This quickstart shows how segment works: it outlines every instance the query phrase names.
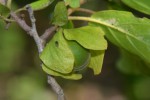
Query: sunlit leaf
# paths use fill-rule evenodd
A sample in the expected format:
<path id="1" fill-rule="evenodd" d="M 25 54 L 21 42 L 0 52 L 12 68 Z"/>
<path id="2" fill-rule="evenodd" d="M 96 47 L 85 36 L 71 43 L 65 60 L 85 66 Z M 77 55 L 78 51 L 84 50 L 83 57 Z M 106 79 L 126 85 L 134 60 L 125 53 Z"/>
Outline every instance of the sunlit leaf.
<path id="1" fill-rule="evenodd" d="M 53 24 L 60 26 L 62 26 L 66 24 L 68 20 L 67 9 L 64 2 L 58 2 L 56 6 L 55 5 L 54 13 L 52 21 Z"/>
<path id="2" fill-rule="evenodd" d="M 146 14 L 149 14 L 150 16 L 150 0 L 122 0 L 122 2 L 123 2 L 130 7 L 137 10 Z"/>
<path id="3" fill-rule="evenodd" d="M 100 73 L 102 68 L 103 62 L 105 51 L 103 50 L 93 50 L 89 51 L 91 52 L 91 59 L 89 64 L 89 68 L 91 68 L 93 70 L 95 75 L 99 74 Z"/>
<path id="4" fill-rule="evenodd" d="M 29 4 L 32 8 L 34 11 L 43 9 L 49 6 L 54 0 L 38 0 L 34 2 L 30 4 Z"/>
<path id="5" fill-rule="evenodd" d="M 103 11 L 95 13 L 95 14 L 91 17 L 97 20 L 99 24 L 91 23 L 89 24 L 92 25 L 97 26 L 103 29 L 105 33 L 107 38 L 113 43 L 118 46 L 127 50 L 130 52 L 135 54 L 139 56 L 144 60 L 147 62 L 150 62 L 150 58 L 149 60 L 150 54 L 150 20 L 145 18 L 137 18 L 130 13 L 129 12 L 121 11 L 117 11 L 109 10 L 107 11 Z"/>
<path id="6" fill-rule="evenodd" d="M 63 73 L 66 74 L 64 73 L 69 73 L 73 70 L 74 62 L 74 57 L 69 47 L 68 46 L 67 42 L 64 37 L 62 31 L 62 29 L 60 29 L 55 35 L 51 41 L 47 44 L 42 53 L 40 56 L 41 59 L 46 66 L 51 69 L 57 72 Z"/>
<path id="7" fill-rule="evenodd" d="M 89 26 L 85 26 L 85 27 L 70 29 L 65 29 L 64 32 L 65 38 L 68 40 L 74 40 L 78 42 L 79 44 L 88 49 L 95 50 L 105 50 L 107 47 L 107 42 L 104 38 L 104 33 L 100 28 L 96 27 Z"/>

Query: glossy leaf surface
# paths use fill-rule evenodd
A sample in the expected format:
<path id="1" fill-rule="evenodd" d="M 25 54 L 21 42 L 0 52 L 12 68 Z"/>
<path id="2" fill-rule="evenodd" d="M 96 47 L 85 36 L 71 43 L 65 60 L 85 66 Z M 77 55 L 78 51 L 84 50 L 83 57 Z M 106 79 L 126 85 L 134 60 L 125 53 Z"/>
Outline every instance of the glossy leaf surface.
<path id="1" fill-rule="evenodd" d="M 69 47 L 67 42 L 64 37 L 62 31 L 62 29 L 60 29 L 55 35 L 51 41 L 47 44 L 44 50 L 40 56 L 41 59 L 46 66 L 51 69 L 57 72 L 59 72 L 65 74 L 72 72 L 74 63 L 74 57 Z"/>
<path id="2" fill-rule="evenodd" d="M 146 14 L 149 14 L 150 16 L 150 0 L 122 0 L 122 2 L 123 2 L 130 7 L 137 10 Z"/>
<path id="3" fill-rule="evenodd" d="M 67 9 L 64 2 L 58 2 L 56 6 L 55 5 L 54 15 L 52 21 L 53 24 L 60 26 L 62 26 L 66 24 L 68 20 Z"/>
<path id="4" fill-rule="evenodd" d="M 68 40 L 74 40 L 76 41 L 85 48 L 87 49 L 96 50 L 105 50 L 107 47 L 107 42 L 104 38 L 104 33 L 100 28 L 96 27 L 89 26 L 85 26 L 85 27 L 70 29 L 65 29 L 64 32 L 65 38 Z"/>
<path id="5" fill-rule="evenodd" d="M 135 54 L 139 56 L 144 60 L 147 62 L 150 62 L 150 58 L 149 60 L 150 54 L 150 20 L 145 18 L 137 18 L 130 13 L 130 12 L 121 11 L 117 11 L 109 10 L 111 11 L 106 11 L 98 12 L 93 15 L 92 14 L 92 18 L 96 19 L 99 24 L 94 23 L 90 23 L 90 25 L 99 26 L 97 27 L 103 28 L 104 32 L 105 32 L 106 36 L 110 41 L 118 46 L 127 50 L 130 52 Z"/>

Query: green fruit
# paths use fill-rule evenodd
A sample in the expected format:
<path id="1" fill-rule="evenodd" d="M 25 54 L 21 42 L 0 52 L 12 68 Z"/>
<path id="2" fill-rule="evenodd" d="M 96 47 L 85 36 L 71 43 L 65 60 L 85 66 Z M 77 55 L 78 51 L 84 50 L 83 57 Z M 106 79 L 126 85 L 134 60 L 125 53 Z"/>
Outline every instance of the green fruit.
<path id="1" fill-rule="evenodd" d="M 90 54 L 89 50 L 86 49 L 76 42 L 74 41 L 68 41 L 69 46 L 71 50 L 74 55 L 75 60 L 74 65 L 74 67 L 73 71 L 80 71 L 87 67 L 87 66 L 89 63 L 90 58 Z"/>

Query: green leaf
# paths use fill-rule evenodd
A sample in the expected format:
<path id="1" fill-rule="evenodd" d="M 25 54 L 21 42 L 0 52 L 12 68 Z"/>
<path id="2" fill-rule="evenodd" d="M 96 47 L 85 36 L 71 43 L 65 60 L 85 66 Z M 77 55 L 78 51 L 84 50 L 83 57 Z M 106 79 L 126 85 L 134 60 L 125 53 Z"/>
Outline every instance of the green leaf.
<path id="1" fill-rule="evenodd" d="M 54 76 L 59 76 L 63 78 L 68 79 L 77 80 L 82 78 L 82 75 L 80 74 L 76 74 L 72 73 L 68 74 L 63 74 L 52 70 L 47 67 L 48 66 L 42 65 L 42 69 L 47 73 Z"/>
<path id="2" fill-rule="evenodd" d="M 64 26 L 61 27 L 64 29 L 69 29 L 74 28 L 73 22 L 72 21 L 68 21 Z"/>
<path id="3" fill-rule="evenodd" d="M 150 69 L 150 65 L 149 68 L 147 64 L 146 66 L 146 63 L 141 59 L 137 56 L 133 54 L 131 54 L 131 53 L 124 50 L 121 50 L 121 53 L 120 58 L 117 63 L 117 66 L 120 71 L 126 74 L 139 75 L 145 74 L 148 75 L 150 71 L 149 72 Z"/>
<path id="4" fill-rule="evenodd" d="M 54 13 L 52 21 L 53 24 L 60 26 L 62 26 L 66 24 L 68 20 L 67 9 L 64 2 L 58 2 L 56 6 L 55 7 Z"/>
<path id="5" fill-rule="evenodd" d="M 43 9 L 49 6 L 54 0 L 38 0 L 34 2 L 30 4 L 29 4 L 32 8 L 34 11 Z"/>
<path id="6" fill-rule="evenodd" d="M 0 15 L 6 17 L 8 17 L 10 12 L 10 9 L 2 4 L 0 2 Z"/>
<path id="7" fill-rule="evenodd" d="M 89 51 L 91 52 L 91 59 L 89 64 L 89 68 L 93 69 L 94 73 L 94 75 L 96 75 L 100 73 L 102 68 L 103 62 L 105 51 L 103 50 L 93 50 Z"/>
<path id="8" fill-rule="evenodd" d="M 68 44 L 64 37 L 62 33 L 62 29 L 60 29 L 55 35 L 51 41 L 47 44 L 40 56 L 41 59 L 46 66 L 51 69 L 57 72 L 59 72 L 65 74 L 72 72 L 74 64 L 74 57 L 72 53 L 72 52 L 68 46 Z"/>
<path id="9" fill-rule="evenodd" d="M 149 60 L 150 54 L 150 33 L 149 35 L 150 29 L 150 20 L 145 18 L 138 18 L 134 17 L 131 13 L 123 11 L 117 11 L 109 10 L 111 11 L 106 11 L 98 12 L 92 15 L 92 18 L 96 19 L 99 24 L 94 23 L 90 23 L 90 25 L 98 26 L 99 27 L 103 29 L 106 34 L 106 36 L 110 41 L 118 46 L 127 50 L 130 52 L 139 56 L 144 60 L 147 62 L 150 62 L 150 58 Z"/>
<path id="10" fill-rule="evenodd" d="M 69 4 L 72 8 L 76 8 L 80 7 L 80 0 L 63 0 L 67 3 L 65 4 Z"/>
<path id="11" fill-rule="evenodd" d="M 150 0 L 122 0 L 122 2 L 123 2 L 130 7 L 137 10 L 146 14 L 149 14 L 150 16 Z"/>
<path id="12" fill-rule="evenodd" d="M 96 27 L 88 26 L 84 26 L 86 27 L 82 27 L 73 29 L 64 29 L 64 35 L 67 40 L 74 40 L 76 41 L 85 48 L 93 50 L 103 50 L 107 49 L 107 42 L 104 38 L 104 33 L 100 28 Z"/>

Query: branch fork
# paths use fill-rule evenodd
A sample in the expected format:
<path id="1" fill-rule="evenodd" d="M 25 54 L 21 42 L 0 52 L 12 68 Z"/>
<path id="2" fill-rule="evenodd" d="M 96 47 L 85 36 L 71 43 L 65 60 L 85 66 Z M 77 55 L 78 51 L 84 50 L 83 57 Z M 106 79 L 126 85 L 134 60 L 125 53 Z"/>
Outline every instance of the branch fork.
<path id="1" fill-rule="evenodd" d="M 41 37 L 38 34 L 36 27 L 36 20 L 34 16 L 34 13 L 32 9 L 28 4 L 26 7 L 26 8 L 29 14 L 29 16 L 31 23 L 31 28 L 30 26 L 26 24 L 25 20 L 20 18 L 15 14 L 17 13 L 11 12 L 10 14 L 13 19 L 17 22 L 19 26 L 31 36 L 32 36 L 37 46 L 39 54 L 43 51 L 44 45 L 44 41 L 46 41 L 46 39 L 58 28 L 55 26 L 51 27 L 47 29 Z M 48 75 L 48 82 L 52 87 L 53 91 L 57 94 L 58 98 L 58 100 L 65 100 L 64 93 L 62 89 L 55 79 L 52 76 Z"/>

